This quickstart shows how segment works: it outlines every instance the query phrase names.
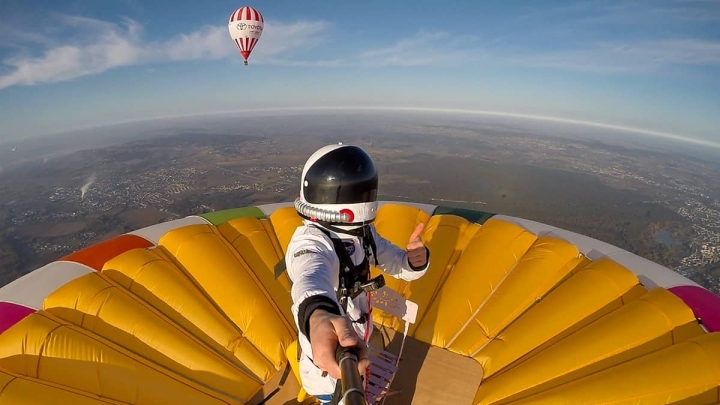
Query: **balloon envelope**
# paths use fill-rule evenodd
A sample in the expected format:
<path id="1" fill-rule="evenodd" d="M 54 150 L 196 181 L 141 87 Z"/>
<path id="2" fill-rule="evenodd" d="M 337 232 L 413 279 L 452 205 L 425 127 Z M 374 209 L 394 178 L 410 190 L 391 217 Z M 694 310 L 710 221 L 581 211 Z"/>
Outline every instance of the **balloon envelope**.
<path id="1" fill-rule="evenodd" d="M 389 403 L 486 404 L 525 403 L 717 403 L 720 382 L 720 298 L 680 274 L 601 241 L 523 218 L 409 202 L 381 202 L 376 221 L 378 233 L 402 248 L 419 222 L 426 224 L 422 238 L 431 251 L 431 265 L 425 277 L 410 283 L 386 277 L 388 287 L 419 305 L 393 386 L 403 394 L 387 398 Z M 292 202 L 240 208 L 188 217 L 143 228 L 77 251 L 30 273 L 0 289 L 0 404 L 225 404 L 258 403 L 277 388 L 290 365 L 293 372 L 267 404 L 281 404 L 304 396 L 297 383 L 296 328 L 291 312 L 290 284 L 286 272 L 276 278 L 275 268 L 300 220 Z M 397 353 L 397 338 L 404 330 L 404 322 L 375 307 L 372 314 L 376 327 L 394 339 L 387 350 Z"/>
<path id="2" fill-rule="evenodd" d="M 264 20 L 262 14 L 252 7 L 245 6 L 238 9 L 232 13 L 229 19 L 228 26 L 229 33 L 236 46 L 247 64 L 247 60 L 262 35 L 264 27 Z"/>

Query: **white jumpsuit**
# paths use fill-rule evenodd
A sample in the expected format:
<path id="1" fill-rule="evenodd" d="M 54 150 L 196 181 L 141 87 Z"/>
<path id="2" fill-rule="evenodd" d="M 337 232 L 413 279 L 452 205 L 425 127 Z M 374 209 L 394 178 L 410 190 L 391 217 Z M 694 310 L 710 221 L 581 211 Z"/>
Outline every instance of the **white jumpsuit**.
<path id="1" fill-rule="evenodd" d="M 322 371 L 311 362 L 312 351 L 304 326 L 300 324 L 307 321 L 303 316 L 309 302 L 325 301 L 321 305 L 336 305 L 342 314 L 336 293 L 339 283 L 339 260 L 331 240 L 319 228 L 319 224 L 304 219 L 304 224 L 296 229 L 288 246 L 285 259 L 288 273 L 292 283 L 292 310 L 299 332 L 299 347 L 302 352 L 299 365 L 302 386 L 307 393 L 325 402 L 334 393 L 336 380 L 329 376 L 323 377 Z M 408 262 L 406 249 L 399 248 L 377 234 L 374 225 L 370 225 L 376 246 L 378 268 L 390 276 L 409 281 L 418 279 L 425 274 L 429 265 L 429 251 L 427 264 L 421 269 L 413 270 Z M 349 300 L 347 313 L 352 320 L 360 319 L 363 314 L 367 314 L 369 321 L 362 323 L 353 322 L 354 330 L 367 342 L 372 334 L 372 321 L 369 314 L 370 308 L 367 293 L 362 293 L 353 300 Z M 365 254 L 361 240 L 355 236 L 329 231 L 332 236 L 343 240 L 353 264 L 358 265 L 364 260 Z"/>

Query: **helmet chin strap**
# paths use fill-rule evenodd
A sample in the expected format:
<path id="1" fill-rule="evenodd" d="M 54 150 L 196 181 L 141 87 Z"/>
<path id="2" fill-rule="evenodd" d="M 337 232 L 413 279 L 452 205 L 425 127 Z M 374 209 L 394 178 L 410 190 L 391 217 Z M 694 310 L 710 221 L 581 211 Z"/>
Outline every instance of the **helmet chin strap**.
<path id="1" fill-rule="evenodd" d="M 353 229 L 347 229 L 341 228 L 333 224 L 326 221 L 317 221 L 317 223 L 321 225 L 327 229 L 332 231 L 338 233 L 346 234 L 358 237 L 367 237 L 369 234 L 369 223 L 362 224 Z"/>

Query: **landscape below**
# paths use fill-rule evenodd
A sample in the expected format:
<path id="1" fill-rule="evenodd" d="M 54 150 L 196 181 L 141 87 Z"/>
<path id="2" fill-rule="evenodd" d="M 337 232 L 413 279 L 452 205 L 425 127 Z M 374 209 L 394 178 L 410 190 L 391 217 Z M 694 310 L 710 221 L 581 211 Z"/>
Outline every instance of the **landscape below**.
<path id="1" fill-rule="evenodd" d="M 432 125 L 422 125 L 402 119 L 385 120 L 374 115 L 371 120 L 360 117 L 340 117 L 336 123 L 304 117 L 279 117 L 271 122 L 278 128 L 266 128 L 267 119 L 256 123 L 241 121 L 245 132 L 267 136 L 237 135 L 238 120 L 227 123 L 230 129 L 214 128 L 215 122 L 203 122 L 201 133 L 172 131 L 166 136 L 153 136 L 152 131 L 141 141 L 129 142 L 126 131 L 117 145 L 91 149 L 92 137 L 81 143 L 86 150 L 57 156 L 32 155 L 26 163 L 6 166 L 0 176 L 0 287 L 33 270 L 84 247 L 155 223 L 232 208 L 293 200 L 297 193 L 297 180 L 306 157 L 320 146 L 340 140 L 361 146 L 372 154 L 380 174 L 379 199 L 451 205 L 462 208 L 495 212 L 545 223 L 602 240 L 669 268 L 720 295 L 720 190 L 716 186 L 717 160 L 700 160 L 693 156 L 552 136 L 541 136 L 513 126 L 505 131 L 475 123 L 471 126 L 432 119 Z"/>
<path id="2" fill-rule="evenodd" d="M 412 283 L 386 277 L 388 287 L 419 305 L 417 319 L 410 327 L 394 388 L 403 392 L 387 398 L 387 404 L 478 404 L 586 402 L 710 404 L 720 401 L 720 298 L 694 282 L 662 266 L 595 239 L 517 217 L 433 205 L 390 201 L 382 202 L 376 223 L 379 234 L 401 247 L 419 222 L 426 224 L 423 239 L 433 254 L 426 276 Z M 65 256 L 0 288 L 0 404 L 38 404 L 51 400 L 58 404 L 257 404 L 269 395 L 268 404 L 312 403 L 298 385 L 295 346 L 297 331 L 291 314 L 290 281 L 285 273 L 276 278 L 275 268 L 301 219 L 290 202 L 212 212 L 161 223 L 112 238 Z M 372 344 L 397 354 L 404 322 L 376 308 L 372 313 L 376 328 Z"/>

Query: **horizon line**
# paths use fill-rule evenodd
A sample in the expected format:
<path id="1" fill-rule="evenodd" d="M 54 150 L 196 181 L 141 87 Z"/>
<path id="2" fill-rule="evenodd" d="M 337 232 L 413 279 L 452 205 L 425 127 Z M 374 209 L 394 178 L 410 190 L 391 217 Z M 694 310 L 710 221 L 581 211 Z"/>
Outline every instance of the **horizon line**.
<path id="1" fill-rule="evenodd" d="M 561 123 L 602 128 L 665 138 L 705 146 L 720 148 L 720 143 L 707 140 L 694 138 L 671 133 L 635 127 L 561 117 L 487 110 L 458 109 L 434 107 L 407 107 L 369 106 L 319 106 L 307 107 L 276 107 L 234 110 L 215 111 L 181 115 L 169 115 L 151 118 L 137 119 L 82 127 L 78 127 L 57 132 L 34 136 L 39 137 L 51 136 L 65 133 L 113 126 L 181 118 L 187 118 L 220 115 L 245 114 L 262 112 L 320 110 L 370 110 L 450 113 L 474 115 L 484 115 Z"/>

